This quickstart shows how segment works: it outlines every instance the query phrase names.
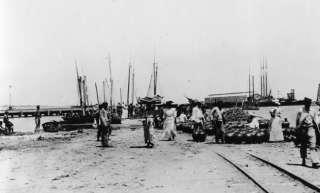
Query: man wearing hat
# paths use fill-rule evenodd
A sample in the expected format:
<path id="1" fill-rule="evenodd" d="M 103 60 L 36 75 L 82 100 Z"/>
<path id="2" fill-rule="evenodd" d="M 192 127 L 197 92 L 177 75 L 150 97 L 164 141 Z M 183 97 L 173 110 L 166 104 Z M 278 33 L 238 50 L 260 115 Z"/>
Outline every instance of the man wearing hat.
<path id="1" fill-rule="evenodd" d="M 319 167 L 319 159 L 317 154 L 316 145 L 316 134 L 315 129 L 318 129 L 318 125 L 319 121 L 315 111 L 314 111 L 310 108 L 311 106 L 312 100 L 308 98 L 304 98 L 304 107 L 298 112 L 296 122 L 296 126 L 301 138 L 300 154 L 302 159 L 302 165 L 306 165 L 307 152 L 307 148 L 311 149 L 310 150 L 310 156 L 312 163 L 312 167 L 317 168 Z"/>

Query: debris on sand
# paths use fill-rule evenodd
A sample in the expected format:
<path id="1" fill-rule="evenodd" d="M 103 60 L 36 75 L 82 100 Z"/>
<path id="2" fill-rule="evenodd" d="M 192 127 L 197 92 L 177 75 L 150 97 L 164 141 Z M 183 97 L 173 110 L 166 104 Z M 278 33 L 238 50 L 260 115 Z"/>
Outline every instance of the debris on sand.
<path id="1" fill-rule="evenodd" d="M 65 175 L 61 175 L 56 177 L 52 179 L 52 181 L 61 180 L 62 178 L 66 178 L 71 176 L 68 174 Z"/>

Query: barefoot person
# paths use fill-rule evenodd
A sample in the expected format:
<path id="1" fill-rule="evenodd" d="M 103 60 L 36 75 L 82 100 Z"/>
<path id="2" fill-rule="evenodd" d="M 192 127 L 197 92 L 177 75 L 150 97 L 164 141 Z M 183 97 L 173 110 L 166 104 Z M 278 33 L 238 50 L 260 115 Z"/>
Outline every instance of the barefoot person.
<path id="1" fill-rule="evenodd" d="M 38 133 L 40 132 L 41 118 L 40 107 L 41 106 L 37 105 L 35 115 L 35 131 L 33 132 Z"/>
<path id="2" fill-rule="evenodd" d="M 152 148 L 154 145 L 154 124 L 153 109 L 151 104 L 146 104 L 146 113 L 143 130 L 144 132 L 144 139 L 145 143 L 148 148 Z"/>
<path id="3" fill-rule="evenodd" d="M 108 106 L 108 103 L 104 102 L 106 103 L 101 104 L 101 109 L 99 113 L 99 121 L 101 132 L 101 140 L 102 146 L 106 147 L 109 146 L 109 138 L 111 134 L 112 129 L 111 131 L 110 121 L 107 110 Z"/>
<path id="4" fill-rule="evenodd" d="M 269 142 L 280 142 L 284 140 L 284 138 L 282 130 L 282 122 L 280 116 L 280 112 L 279 114 L 278 109 L 275 108 L 270 111 L 271 118 L 269 122 L 269 134 L 270 132 L 269 138 Z"/>
<path id="5" fill-rule="evenodd" d="M 192 109 L 192 114 L 190 118 L 191 122 L 192 120 L 193 122 L 194 127 L 192 136 L 195 142 L 201 142 L 205 141 L 206 137 L 206 134 L 204 130 L 204 124 L 203 126 L 204 116 L 201 107 L 201 102 L 197 101 L 194 103 L 194 107 Z"/>
<path id="6" fill-rule="evenodd" d="M 220 143 L 221 140 L 221 143 L 225 143 L 225 139 L 224 122 L 222 106 L 222 102 L 220 101 L 219 100 L 217 107 L 215 107 L 212 109 L 213 125 L 215 132 L 215 139 L 216 143 Z"/>
<path id="7" fill-rule="evenodd" d="M 174 140 L 177 134 L 176 133 L 176 128 L 175 119 L 177 115 L 176 109 L 173 106 L 173 101 L 167 101 L 165 105 L 164 112 L 164 120 L 163 127 L 164 131 L 163 136 L 163 140 L 170 140 L 168 141 Z"/>
<path id="8" fill-rule="evenodd" d="M 306 165 L 307 151 L 308 147 L 310 150 L 310 156 L 312 163 L 312 167 L 317 168 L 319 167 L 319 159 L 317 154 L 316 145 L 316 138 L 315 129 L 318 129 L 318 117 L 315 112 L 311 109 L 310 108 L 312 101 L 311 99 L 305 97 L 304 102 L 304 107 L 298 112 L 296 121 L 297 129 L 301 136 L 300 154 L 302 159 L 302 165 Z"/>

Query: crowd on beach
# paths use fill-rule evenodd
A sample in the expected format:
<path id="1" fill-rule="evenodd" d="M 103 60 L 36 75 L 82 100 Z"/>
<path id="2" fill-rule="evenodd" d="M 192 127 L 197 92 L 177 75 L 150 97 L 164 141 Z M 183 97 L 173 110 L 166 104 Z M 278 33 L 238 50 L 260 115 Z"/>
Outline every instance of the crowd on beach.
<path id="1" fill-rule="evenodd" d="M 194 101 L 188 105 L 177 105 L 172 101 L 168 101 L 164 104 L 155 104 L 131 105 L 125 106 L 119 103 L 115 108 L 110 108 L 106 102 L 101 104 L 92 114 L 94 117 L 97 130 L 97 141 L 101 141 L 102 146 L 109 146 L 110 135 L 112 131 L 111 122 L 111 117 L 113 113 L 117 113 L 120 118 L 134 118 L 138 117 L 143 118 L 144 141 L 147 148 L 153 148 L 157 140 L 154 133 L 154 128 L 163 129 L 163 134 L 160 140 L 169 141 L 175 140 L 178 136 L 177 129 L 177 125 L 188 122 L 192 124 L 192 136 L 195 142 L 202 142 L 206 140 L 207 134 L 205 130 L 205 123 L 211 122 L 214 134 L 210 142 L 217 143 L 225 143 L 226 125 L 225 109 L 222 108 L 222 102 L 218 102 L 215 107 L 210 108 L 204 107 L 202 103 L 198 101 Z M 312 167 L 316 168 L 320 167 L 320 162 L 317 151 L 320 144 L 320 133 L 319 129 L 320 119 L 320 111 L 313 110 L 311 106 L 313 100 L 305 98 L 303 107 L 297 112 L 295 134 L 295 145 L 300 147 L 300 153 L 302 160 L 302 165 L 306 165 L 306 161 L 309 151 Z M 284 133 L 284 128 L 289 128 L 290 124 L 286 118 L 282 119 L 280 105 L 270 110 L 270 118 L 268 124 L 268 132 L 269 142 L 281 142 L 285 140 Z M 13 133 L 14 124 L 9 119 L 9 113 L 6 111 L 2 121 L 0 121 L 0 134 L 9 135 Z M 249 118 L 246 125 L 250 128 L 255 129 L 259 128 L 259 121 L 260 117 L 253 114 L 249 114 Z M 34 119 L 35 123 L 34 133 L 39 133 L 41 126 L 41 119 L 40 106 L 37 106 Z"/>
<path id="2" fill-rule="evenodd" d="M 147 147 L 154 147 L 155 139 L 153 132 L 154 127 L 160 127 L 163 129 L 162 140 L 166 140 L 170 141 L 175 139 L 177 135 L 176 125 L 188 121 L 193 123 L 193 139 L 197 142 L 204 141 L 206 133 L 204 127 L 205 122 L 212 122 L 215 133 L 211 141 L 217 143 L 225 143 L 225 126 L 226 122 L 224 112 L 226 112 L 222 108 L 222 103 L 218 102 L 216 107 L 209 109 L 204 108 L 202 104 L 198 101 L 194 101 L 189 108 L 180 108 L 171 101 L 167 101 L 160 109 L 160 114 L 154 112 L 159 112 L 159 107 L 148 104 L 146 106 L 146 116 L 144 122 L 144 136 Z M 320 119 L 320 113 L 311 108 L 312 100 L 308 98 L 304 98 L 304 105 L 297 113 L 295 130 L 297 139 L 295 141 L 296 146 L 300 147 L 300 153 L 302 160 L 302 165 L 306 165 L 307 152 L 310 151 L 310 158 L 313 168 L 319 168 L 320 164 L 318 155 L 317 148 L 320 143 L 320 133 L 319 129 Z M 290 124 L 286 118 L 282 118 L 281 114 L 280 103 L 279 105 L 270 110 L 270 118 L 268 122 L 268 132 L 269 142 L 280 142 L 284 141 L 284 129 L 290 127 Z M 255 129 L 259 128 L 259 117 L 252 114 L 250 114 L 247 125 L 249 127 Z"/>

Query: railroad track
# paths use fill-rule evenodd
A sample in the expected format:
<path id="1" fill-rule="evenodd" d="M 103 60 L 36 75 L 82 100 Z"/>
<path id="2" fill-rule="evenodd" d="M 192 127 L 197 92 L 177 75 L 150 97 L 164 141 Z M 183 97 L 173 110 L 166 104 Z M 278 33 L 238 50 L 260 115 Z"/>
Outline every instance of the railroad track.
<path id="1" fill-rule="evenodd" d="M 247 153 L 245 154 L 235 156 L 234 154 L 231 156 L 220 153 L 216 154 L 235 168 L 245 176 L 252 182 L 256 185 L 257 189 L 261 192 L 270 193 L 282 193 L 280 192 L 289 193 L 299 193 L 316 192 L 320 192 L 320 188 L 308 181 L 292 173 L 280 166 L 276 164 L 262 158 L 256 155 Z"/>

